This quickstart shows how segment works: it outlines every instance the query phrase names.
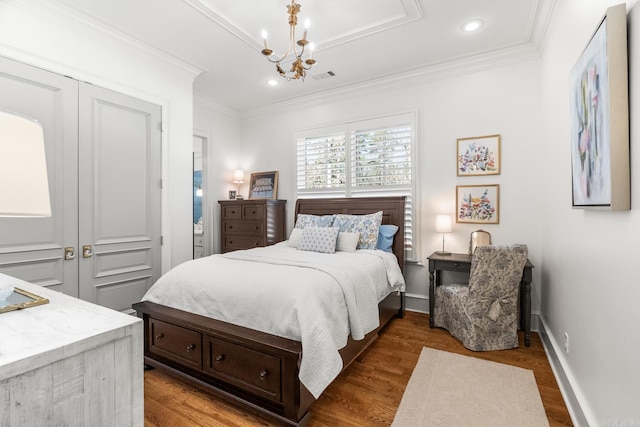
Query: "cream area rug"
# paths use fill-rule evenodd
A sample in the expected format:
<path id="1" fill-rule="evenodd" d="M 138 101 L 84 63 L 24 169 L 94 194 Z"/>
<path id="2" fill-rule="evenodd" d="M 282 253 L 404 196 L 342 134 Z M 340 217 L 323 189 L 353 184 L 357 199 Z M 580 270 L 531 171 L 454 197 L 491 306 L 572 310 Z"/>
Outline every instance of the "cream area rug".
<path id="1" fill-rule="evenodd" d="M 529 370 L 428 348 L 423 348 L 417 364 L 408 383 L 392 425 L 396 427 L 441 426 L 503 426 L 507 427 L 522 426 L 549 426 L 533 373 Z"/>

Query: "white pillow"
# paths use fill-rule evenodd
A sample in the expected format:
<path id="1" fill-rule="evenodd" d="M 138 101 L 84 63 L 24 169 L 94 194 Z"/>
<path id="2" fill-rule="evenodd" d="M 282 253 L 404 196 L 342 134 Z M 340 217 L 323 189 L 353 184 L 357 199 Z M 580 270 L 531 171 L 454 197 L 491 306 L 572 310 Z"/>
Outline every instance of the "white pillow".
<path id="1" fill-rule="evenodd" d="M 298 246 L 303 233 L 303 229 L 298 228 L 294 228 L 291 233 L 289 238 L 287 242 L 287 246 L 297 248 Z"/>
<path id="2" fill-rule="evenodd" d="M 336 247 L 336 251 L 355 252 L 357 247 L 360 236 L 360 234 L 355 232 L 340 232 L 338 235 Z"/>
<path id="3" fill-rule="evenodd" d="M 314 227 L 308 226 L 303 229 L 303 233 L 298 246 L 298 250 L 307 251 L 311 251 L 330 254 L 335 252 L 337 237 L 340 229 L 336 227 Z"/>

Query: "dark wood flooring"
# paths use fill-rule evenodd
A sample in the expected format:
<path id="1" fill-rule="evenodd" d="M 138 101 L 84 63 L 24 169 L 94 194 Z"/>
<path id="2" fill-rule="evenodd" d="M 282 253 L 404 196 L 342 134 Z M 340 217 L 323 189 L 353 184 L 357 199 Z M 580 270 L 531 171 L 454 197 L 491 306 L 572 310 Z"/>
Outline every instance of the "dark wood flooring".
<path id="1" fill-rule="evenodd" d="M 428 315 L 408 311 L 404 319 L 394 319 L 382 333 L 379 339 L 340 375 L 311 407 L 311 415 L 307 425 L 311 427 L 327 426 L 387 426 L 391 424 L 404 391 L 423 346 L 456 353 L 533 370 L 550 426 L 568 426 L 573 425 L 538 335 L 533 332 L 530 348 L 524 347 L 523 336 L 520 336 L 520 347 L 516 349 L 486 352 L 473 352 L 466 349 L 444 329 L 429 329 Z M 198 389 L 184 383 L 157 370 L 145 371 L 145 427 L 214 426 L 268 426 L 272 424 L 250 413 L 223 402 Z"/>

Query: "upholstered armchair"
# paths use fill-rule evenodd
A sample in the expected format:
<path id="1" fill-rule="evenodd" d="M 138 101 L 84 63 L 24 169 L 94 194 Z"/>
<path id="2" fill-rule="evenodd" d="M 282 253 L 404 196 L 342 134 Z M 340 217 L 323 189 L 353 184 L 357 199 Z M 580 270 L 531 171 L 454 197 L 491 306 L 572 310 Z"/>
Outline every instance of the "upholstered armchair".
<path id="1" fill-rule="evenodd" d="M 434 322 L 435 326 L 445 328 L 467 348 L 474 351 L 507 349 L 518 347 L 517 325 L 518 319 L 518 290 L 528 254 L 527 245 L 492 245 L 477 247 L 473 253 L 470 273 L 469 284 L 449 284 L 438 286 L 435 292 Z"/>

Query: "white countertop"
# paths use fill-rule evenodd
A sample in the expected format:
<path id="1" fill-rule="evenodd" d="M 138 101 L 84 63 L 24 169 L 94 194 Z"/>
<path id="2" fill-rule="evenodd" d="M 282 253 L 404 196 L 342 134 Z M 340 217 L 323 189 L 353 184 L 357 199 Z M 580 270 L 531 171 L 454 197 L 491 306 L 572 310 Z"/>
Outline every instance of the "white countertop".
<path id="1" fill-rule="evenodd" d="M 20 280 L 14 286 L 48 299 L 50 303 L 0 314 L 0 381 L 13 377 L 102 344 L 133 333 L 142 333 L 141 319 L 81 300 Z M 18 280 L 0 273 L 0 280 Z"/>

